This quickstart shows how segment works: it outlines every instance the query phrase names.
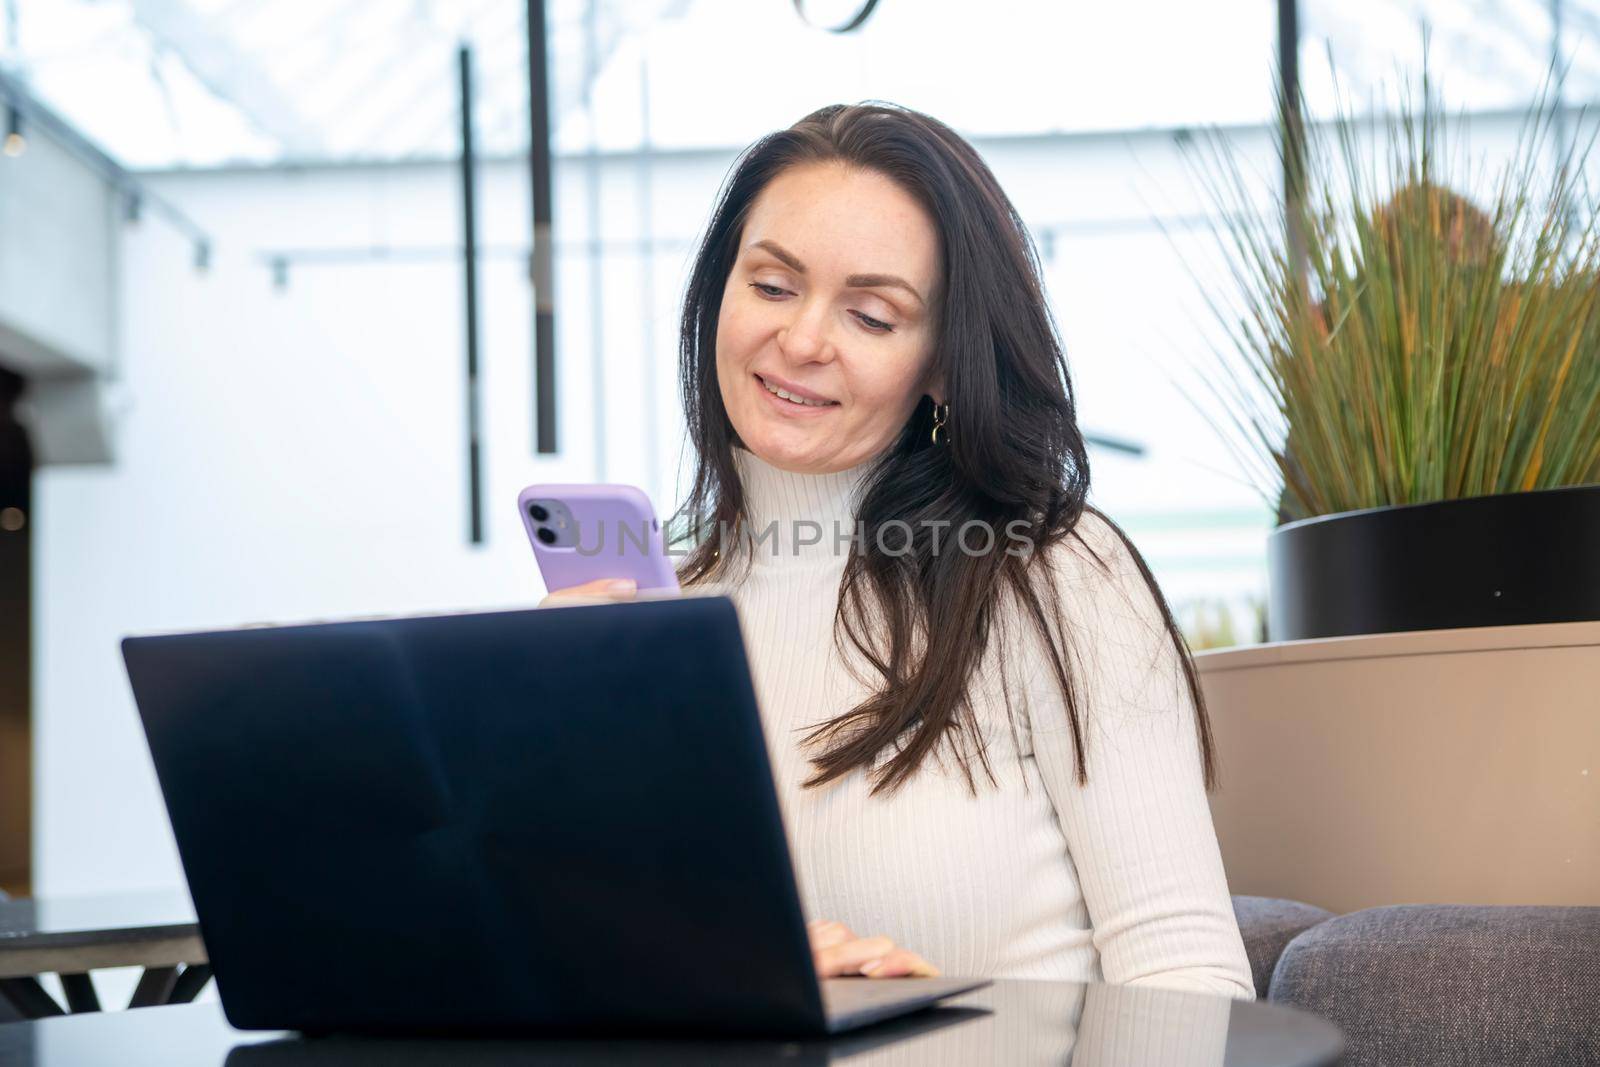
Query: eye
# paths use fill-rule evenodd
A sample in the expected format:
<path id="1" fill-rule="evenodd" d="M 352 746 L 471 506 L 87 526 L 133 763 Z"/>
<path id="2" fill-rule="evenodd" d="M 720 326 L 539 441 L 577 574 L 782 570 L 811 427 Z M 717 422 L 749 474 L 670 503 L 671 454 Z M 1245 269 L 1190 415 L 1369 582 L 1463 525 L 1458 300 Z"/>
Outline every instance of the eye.
<path id="1" fill-rule="evenodd" d="M 894 327 L 890 324 L 886 323 L 860 312 L 851 311 L 872 333 L 886 334 L 894 331 Z M 768 299 L 775 299 L 785 294 L 786 290 L 774 285 L 757 282 L 748 283 L 750 288 L 757 290 L 762 296 Z"/>
<path id="2" fill-rule="evenodd" d="M 870 329 L 876 332 L 885 333 L 893 331 L 893 326 L 875 319 L 862 313 L 855 312 L 859 320 Z"/>

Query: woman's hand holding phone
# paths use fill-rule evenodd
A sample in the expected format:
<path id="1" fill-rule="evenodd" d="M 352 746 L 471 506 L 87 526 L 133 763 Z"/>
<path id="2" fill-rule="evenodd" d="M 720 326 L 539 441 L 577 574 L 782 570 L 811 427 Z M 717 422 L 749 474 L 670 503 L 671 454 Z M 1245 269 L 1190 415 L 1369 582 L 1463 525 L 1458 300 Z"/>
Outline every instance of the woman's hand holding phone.
<path id="1" fill-rule="evenodd" d="M 636 598 L 637 584 L 633 578 L 613 578 L 609 579 L 597 579 L 578 585 L 550 591 L 538 606 L 542 608 L 628 601 Z"/>
<path id="2" fill-rule="evenodd" d="M 549 596 L 543 604 L 590 604 L 633 599 L 640 591 L 651 597 L 680 591 L 673 559 L 666 550 L 665 537 L 646 493 L 631 485 L 537 484 L 526 487 L 519 495 L 519 510 Z"/>

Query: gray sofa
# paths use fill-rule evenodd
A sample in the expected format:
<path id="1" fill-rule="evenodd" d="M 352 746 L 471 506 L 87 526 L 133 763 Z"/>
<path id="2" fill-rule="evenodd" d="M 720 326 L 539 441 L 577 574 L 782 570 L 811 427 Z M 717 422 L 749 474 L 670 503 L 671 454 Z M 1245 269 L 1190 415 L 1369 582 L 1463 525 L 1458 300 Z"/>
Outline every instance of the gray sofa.
<path id="1" fill-rule="evenodd" d="M 1343 1030 L 1348 1044 L 1342 1065 L 1516 1065 L 1520 1067 L 1562 1067 L 1600 1064 L 1600 907 L 1528 907 L 1456 905 L 1394 905 L 1338 915 L 1304 903 L 1238 895 L 1233 900 L 1259 998 L 1295 1006 L 1327 1018 Z"/>

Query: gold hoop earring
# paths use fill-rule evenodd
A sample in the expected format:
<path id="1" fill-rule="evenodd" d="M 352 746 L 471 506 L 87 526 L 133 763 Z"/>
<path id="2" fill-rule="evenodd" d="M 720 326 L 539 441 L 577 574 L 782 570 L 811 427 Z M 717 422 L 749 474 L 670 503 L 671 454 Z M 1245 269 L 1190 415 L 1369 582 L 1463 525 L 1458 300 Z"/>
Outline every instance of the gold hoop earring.
<path id="1" fill-rule="evenodd" d="M 940 443 L 940 430 L 945 430 L 945 426 L 948 415 L 949 403 L 939 404 L 935 403 L 933 411 L 934 421 L 930 436 L 931 444 L 936 445 Z M 945 431 L 945 439 L 948 440 L 948 431 Z"/>

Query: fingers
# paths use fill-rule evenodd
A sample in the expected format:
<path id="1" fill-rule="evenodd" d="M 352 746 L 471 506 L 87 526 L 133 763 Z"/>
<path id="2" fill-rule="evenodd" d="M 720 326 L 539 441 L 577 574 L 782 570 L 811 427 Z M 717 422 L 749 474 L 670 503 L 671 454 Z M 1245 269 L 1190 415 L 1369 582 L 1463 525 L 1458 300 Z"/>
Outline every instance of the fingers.
<path id="1" fill-rule="evenodd" d="M 862 965 L 885 956 L 895 949 L 894 943 L 887 937 L 876 936 L 865 938 L 857 938 L 814 951 L 813 955 L 818 976 L 824 978 L 861 973 L 860 969 Z"/>
<path id="2" fill-rule="evenodd" d="M 919 977 L 938 977 L 941 973 L 939 969 L 912 951 L 902 948 L 896 948 L 881 958 L 867 962 L 860 967 L 860 972 L 872 978 L 884 978 L 914 976 Z"/>
<path id="3" fill-rule="evenodd" d="M 540 602 L 540 607 L 567 606 L 582 604 L 597 604 L 631 600 L 635 599 L 637 591 L 636 580 L 629 578 L 599 579 L 578 585 L 552 591 Z"/>
<path id="4" fill-rule="evenodd" d="M 808 934 L 813 952 L 826 948 L 830 948 L 848 941 L 856 939 L 856 935 L 844 923 L 828 920 L 814 920 L 807 925 Z"/>
<path id="5" fill-rule="evenodd" d="M 938 968 L 914 952 L 896 946 L 891 939 L 883 936 L 859 938 L 844 923 L 828 920 L 813 920 L 806 925 L 818 977 L 824 978 L 858 974 L 876 978 L 905 977 L 938 977 L 941 973 Z"/>

